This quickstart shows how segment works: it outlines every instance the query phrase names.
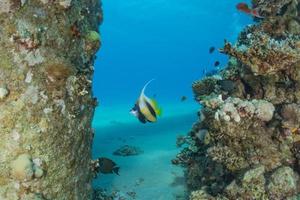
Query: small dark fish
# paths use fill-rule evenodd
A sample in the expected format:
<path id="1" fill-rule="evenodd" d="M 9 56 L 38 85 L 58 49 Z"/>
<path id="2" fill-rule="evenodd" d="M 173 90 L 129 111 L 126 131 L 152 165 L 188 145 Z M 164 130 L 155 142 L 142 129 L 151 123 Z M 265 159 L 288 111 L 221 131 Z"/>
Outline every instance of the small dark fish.
<path id="1" fill-rule="evenodd" d="M 102 158 L 98 158 L 99 166 L 99 171 L 104 174 L 110 174 L 114 173 L 118 175 L 119 175 L 119 171 L 120 167 L 118 167 L 116 163 L 110 159 L 109 158 L 101 157 Z"/>
<path id="2" fill-rule="evenodd" d="M 210 55 L 211 54 L 215 51 L 215 47 L 210 47 L 209 50 Z"/>
<path id="3" fill-rule="evenodd" d="M 182 96 L 181 98 L 181 102 L 182 102 L 188 99 L 187 98 L 186 96 Z"/>
<path id="4" fill-rule="evenodd" d="M 220 64 L 219 60 L 218 62 L 217 60 L 214 64 L 215 67 L 218 67 Z"/>
<path id="5" fill-rule="evenodd" d="M 220 87 L 221 89 L 222 90 L 230 93 L 234 91 L 236 89 L 236 85 L 234 81 L 228 80 L 218 80 L 217 83 Z"/>

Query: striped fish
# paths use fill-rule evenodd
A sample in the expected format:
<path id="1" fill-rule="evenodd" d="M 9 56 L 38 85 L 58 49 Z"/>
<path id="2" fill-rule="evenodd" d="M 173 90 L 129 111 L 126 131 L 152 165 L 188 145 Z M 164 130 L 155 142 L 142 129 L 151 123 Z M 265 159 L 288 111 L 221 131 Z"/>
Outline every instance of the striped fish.
<path id="1" fill-rule="evenodd" d="M 162 112 L 161 107 L 160 109 L 156 101 L 153 99 L 148 98 L 145 94 L 145 91 L 146 87 L 155 79 L 153 79 L 146 83 L 146 84 L 143 88 L 139 97 L 133 108 L 131 109 L 130 113 L 137 117 L 141 123 L 152 122 L 156 122 L 157 120 L 157 116 L 161 116 Z"/>

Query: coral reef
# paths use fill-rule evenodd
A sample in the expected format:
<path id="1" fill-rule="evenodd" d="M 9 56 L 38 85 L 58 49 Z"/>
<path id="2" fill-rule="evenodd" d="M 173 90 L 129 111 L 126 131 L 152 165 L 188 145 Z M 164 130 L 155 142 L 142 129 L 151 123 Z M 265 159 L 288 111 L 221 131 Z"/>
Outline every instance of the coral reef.
<path id="1" fill-rule="evenodd" d="M 252 32 L 251 27 L 246 34 L 246 39 L 239 43 L 237 47 L 232 47 L 231 43 L 226 43 L 224 49 L 221 51 L 223 52 L 237 58 L 241 62 L 249 67 L 252 72 L 257 75 L 262 75 L 266 73 L 275 73 L 284 70 L 289 70 L 293 66 L 300 61 L 300 49 L 296 47 L 299 40 L 299 36 L 291 36 L 281 40 L 277 40 L 269 36 L 268 34 L 260 32 Z"/>
<path id="2" fill-rule="evenodd" d="M 0 200 L 37 199 L 57 199 L 61 200 L 78 199 L 92 199 L 92 188 L 91 183 L 93 174 L 90 168 L 91 158 L 91 148 L 93 136 L 91 125 L 95 104 L 91 88 L 95 54 L 100 46 L 100 37 L 98 31 L 98 26 L 102 19 L 101 5 L 98 0 L 59 0 L 55 1 L 45 0 L 0 0 L 0 19 L 1 23 L 0 34 L 0 128 L 1 135 L 0 146 Z"/>
<path id="3" fill-rule="evenodd" d="M 143 152 L 140 148 L 133 146 L 127 145 L 125 145 L 121 147 L 112 153 L 115 155 L 120 156 L 133 156 L 138 155 L 143 153 Z"/>
<path id="4" fill-rule="evenodd" d="M 300 78 L 299 72 L 300 66 L 300 18 L 299 12 L 300 4 L 299 0 L 253 0 L 252 5 L 265 18 L 259 19 L 256 24 L 246 27 L 239 37 L 237 43 L 233 45 L 226 41 L 222 52 L 230 56 L 228 66 L 218 74 L 194 82 L 192 86 L 196 99 L 203 107 L 199 112 L 199 119 L 187 136 L 181 136 L 176 143 L 184 148 L 171 163 L 184 166 L 187 179 L 187 184 L 190 191 L 190 200 L 215 199 L 226 199 L 230 200 L 241 199 L 298 199 L 300 192 L 299 186 L 300 142 L 300 94 L 299 90 Z"/>
<path id="5" fill-rule="evenodd" d="M 94 189 L 93 192 L 93 196 L 92 200 L 112 200 L 115 198 L 110 194 L 108 194 L 108 192 L 100 188 L 96 189 Z"/>
<path id="6" fill-rule="evenodd" d="M 136 192 L 132 191 L 124 192 L 118 190 L 114 190 L 110 193 L 107 192 L 107 191 L 100 188 L 96 188 L 98 189 L 94 189 L 93 196 L 92 200 L 133 200 L 137 199 L 136 196 Z"/>

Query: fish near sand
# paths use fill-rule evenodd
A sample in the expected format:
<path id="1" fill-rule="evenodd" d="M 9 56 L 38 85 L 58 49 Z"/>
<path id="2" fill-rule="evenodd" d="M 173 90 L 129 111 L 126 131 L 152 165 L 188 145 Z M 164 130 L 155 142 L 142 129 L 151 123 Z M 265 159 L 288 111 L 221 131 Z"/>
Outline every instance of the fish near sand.
<path id="1" fill-rule="evenodd" d="M 104 174 L 111 174 L 115 173 L 115 174 L 119 175 L 119 171 L 120 167 L 118 167 L 116 163 L 110 159 L 109 158 L 101 157 L 99 158 L 98 159 L 98 164 L 99 162 L 98 171 L 99 171 Z"/>
<path id="2" fill-rule="evenodd" d="M 152 122 L 156 122 L 157 120 L 157 116 L 160 116 L 162 112 L 161 108 L 159 108 L 157 102 L 153 99 L 148 98 L 145 94 L 145 91 L 146 87 L 155 79 L 153 79 L 146 83 L 146 84 L 143 88 L 139 97 L 133 108 L 130 111 L 131 114 L 138 118 L 138 119 L 141 123 Z"/>
<path id="3" fill-rule="evenodd" d="M 249 15 L 251 15 L 258 18 L 265 18 L 263 17 L 259 14 L 259 13 L 257 9 L 255 9 L 249 8 L 248 4 L 244 3 L 238 3 L 236 6 L 237 10 L 238 10 Z"/>

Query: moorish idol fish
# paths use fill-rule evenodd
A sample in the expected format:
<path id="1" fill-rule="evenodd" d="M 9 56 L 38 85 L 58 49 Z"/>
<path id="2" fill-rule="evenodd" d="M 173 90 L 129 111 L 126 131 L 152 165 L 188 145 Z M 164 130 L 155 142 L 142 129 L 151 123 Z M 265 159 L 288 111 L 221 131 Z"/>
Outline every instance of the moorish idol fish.
<path id="1" fill-rule="evenodd" d="M 148 98 L 144 93 L 146 88 L 154 79 L 153 79 L 146 83 L 146 84 L 143 88 L 139 97 L 133 108 L 130 111 L 131 114 L 138 118 L 138 119 L 141 123 L 152 122 L 156 122 L 157 120 L 157 116 L 160 116 L 162 112 L 161 109 L 160 107 L 159 109 L 157 102 L 153 99 Z"/>

